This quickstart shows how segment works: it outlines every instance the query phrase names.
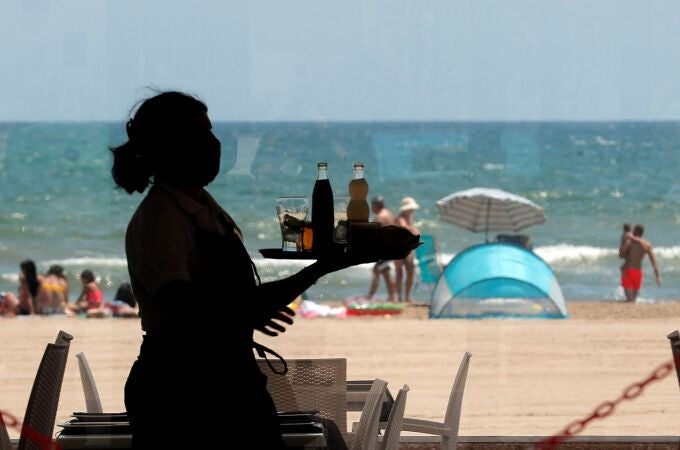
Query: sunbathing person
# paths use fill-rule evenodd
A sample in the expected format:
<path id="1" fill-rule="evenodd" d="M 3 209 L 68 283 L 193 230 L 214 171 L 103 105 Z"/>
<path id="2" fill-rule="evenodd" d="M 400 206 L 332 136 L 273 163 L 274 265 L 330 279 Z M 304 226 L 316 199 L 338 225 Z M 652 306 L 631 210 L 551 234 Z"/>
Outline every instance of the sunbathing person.
<path id="1" fill-rule="evenodd" d="M 114 317 L 136 318 L 139 317 L 139 312 L 136 301 L 130 283 L 124 281 L 119 287 L 112 301 L 104 301 L 104 308 Z"/>
<path id="2" fill-rule="evenodd" d="M 35 263 L 31 260 L 25 260 L 20 264 L 19 285 L 18 290 L 16 295 L 9 292 L 4 293 L 0 310 L 4 316 L 28 315 L 37 313 L 39 311 L 38 302 L 45 303 L 39 299 L 41 281 L 38 277 Z"/>
<path id="3" fill-rule="evenodd" d="M 47 314 L 51 313 L 58 314 L 63 314 L 68 303 L 68 283 L 64 274 L 63 266 L 58 265 L 51 265 L 46 274 L 42 279 L 41 285 L 41 289 L 45 304 L 42 307 L 42 313 Z"/>

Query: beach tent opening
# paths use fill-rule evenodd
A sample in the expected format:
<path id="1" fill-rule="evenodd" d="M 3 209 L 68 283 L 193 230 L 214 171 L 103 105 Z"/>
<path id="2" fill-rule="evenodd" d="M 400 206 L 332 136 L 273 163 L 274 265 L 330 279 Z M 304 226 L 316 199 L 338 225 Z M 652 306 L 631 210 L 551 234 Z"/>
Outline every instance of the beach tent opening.
<path id="1" fill-rule="evenodd" d="M 444 270 L 434 290 L 430 310 L 430 318 L 471 318 L 494 317 L 544 318 L 567 318 L 568 314 L 565 302 L 559 285 L 549 265 L 533 252 L 519 245 L 495 242 L 482 244 L 470 247 L 457 254 Z"/>

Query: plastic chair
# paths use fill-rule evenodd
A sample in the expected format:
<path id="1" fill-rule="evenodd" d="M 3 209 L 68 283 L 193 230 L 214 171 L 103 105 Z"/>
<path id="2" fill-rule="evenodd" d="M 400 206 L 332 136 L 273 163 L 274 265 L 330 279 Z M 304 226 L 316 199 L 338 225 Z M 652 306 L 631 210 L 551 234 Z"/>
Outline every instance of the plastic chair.
<path id="1" fill-rule="evenodd" d="M 380 379 L 375 379 L 368 394 L 366 401 L 362 410 L 361 416 L 352 440 L 350 450 L 376 450 L 378 446 L 380 409 L 385 391 L 388 383 Z"/>
<path id="2" fill-rule="evenodd" d="M 438 252 L 434 236 L 423 233 L 420 237 L 421 245 L 416 248 L 415 253 L 418 264 L 420 276 L 416 286 L 416 290 L 422 284 L 427 286 L 431 296 L 438 280 L 442 272 L 442 267 L 438 259 Z"/>
<path id="3" fill-rule="evenodd" d="M 4 421 L 0 415 L 0 450 L 12 450 L 12 446 L 10 440 Z"/>
<path id="4" fill-rule="evenodd" d="M 466 351 L 461 362 L 453 385 L 444 419 L 444 422 L 438 422 L 426 420 L 410 418 L 403 418 L 402 431 L 406 431 L 422 433 L 441 436 L 440 448 L 443 450 L 455 450 L 457 444 L 462 402 L 471 354 Z"/>
<path id="5" fill-rule="evenodd" d="M 65 345 L 70 346 L 70 343 L 73 338 L 73 336 L 66 332 L 62 330 L 60 330 L 55 340 L 55 344 L 60 345 Z"/>
<path id="6" fill-rule="evenodd" d="M 406 399 L 409 389 L 409 385 L 405 385 L 399 391 L 389 416 L 380 448 L 380 450 L 398 450 L 403 421 Z"/>
<path id="7" fill-rule="evenodd" d="M 102 413 L 103 411 L 101 401 L 91 369 L 87 360 L 83 352 L 75 354 L 78 360 L 79 370 L 85 398 L 86 406 L 86 412 L 91 413 Z"/>
<path id="8" fill-rule="evenodd" d="M 37 450 L 44 447 L 35 442 L 34 437 L 38 436 L 47 439 L 52 437 L 54 428 L 59 400 L 70 344 L 73 337 L 67 333 L 61 331 L 57 339 L 59 344 L 48 344 L 37 371 L 24 417 L 18 446 L 18 450 Z"/>
<path id="9" fill-rule="evenodd" d="M 287 359 L 288 372 L 284 375 L 274 373 L 265 359 L 257 359 L 260 369 L 267 377 L 267 388 L 279 412 L 286 411 L 318 411 L 318 416 L 337 426 L 337 430 L 329 430 L 329 448 L 333 448 L 337 445 L 342 448 L 347 438 L 346 372 L 346 358 L 322 358 L 318 359 Z M 268 361 L 279 373 L 283 368 L 282 362 L 277 360 Z"/>

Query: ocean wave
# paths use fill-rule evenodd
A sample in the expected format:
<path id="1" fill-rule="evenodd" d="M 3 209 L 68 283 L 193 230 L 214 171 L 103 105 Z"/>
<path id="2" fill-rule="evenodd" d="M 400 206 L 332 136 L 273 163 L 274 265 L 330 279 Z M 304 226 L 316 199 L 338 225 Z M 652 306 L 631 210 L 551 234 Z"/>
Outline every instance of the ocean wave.
<path id="1" fill-rule="evenodd" d="M 555 244 L 557 245 L 546 246 L 535 248 L 534 252 L 549 264 L 577 262 L 592 262 L 613 256 L 618 256 L 618 249 L 611 249 L 588 246 L 580 246 L 569 244 Z M 445 265 L 455 257 L 457 253 L 441 253 L 438 255 L 440 264 Z"/>
<path id="2" fill-rule="evenodd" d="M 5 274 L 0 274 L 0 278 L 4 280 L 10 281 L 14 283 L 16 283 L 19 281 L 19 277 L 17 273 L 3 273 Z"/>
<path id="3" fill-rule="evenodd" d="M 313 263 L 312 260 L 272 259 L 258 257 L 253 259 L 253 261 L 260 270 L 293 270 L 297 271 Z M 371 270 L 373 266 L 373 263 L 367 263 L 351 267 L 344 270 Z"/>
<path id="4" fill-rule="evenodd" d="M 15 220 L 19 220 L 19 221 L 23 220 L 27 217 L 27 213 L 13 212 L 7 215 L 10 219 Z"/>
<path id="5" fill-rule="evenodd" d="M 44 261 L 43 264 L 47 266 L 57 264 L 64 266 L 82 266 L 105 267 L 127 267 L 127 262 L 125 258 L 113 257 L 78 257 L 76 258 L 70 258 Z"/>
<path id="6" fill-rule="evenodd" d="M 680 246 L 673 246 L 671 247 L 658 247 L 653 250 L 655 255 L 659 259 L 666 259 L 670 260 L 675 259 L 680 259 Z"/>
<path id="7" fill-rule="evenodd" d="M 581 246 L 569 244 L 559 244 L 555 245 L 539 247 L 533 251 L 549 264 L 553 264 L 579 262 L 592 262 L 613 256 L 618 257 L 618 249 L 610 248 L 605 248 L 589 246 Z"/>
<path id="8" fill-rule="evenodd" d="M 617 141 L 612 139 L 606 139 L 603 137 L 598 135 L 594 138 L 597 144 L 601 146 L 613 146 L 617 144 Z"/>
<path id="9" fill-rule="evenodd" d="M 588 143 L 587 139 L 581 138 L 583 137 L 578 136 L 568 135 L 569 139 L 574 145 L 579 146 L 586 146 Z"/>
<path id="10" fill-rule="evenodd" d="M 618 248 L 607 248 L 588 246 L 581 246 L 569 244 L 557 244 L 557 245 L 538 247 L 533 251 L 537 254 L 549 264 L 553 264 L 577 262 L 592 262 L 603 259 L 613 257 L 618 258 Z M 669 247 L 659 247 L 654 249 L 655 256 L 660 260 L 675 260 L 680 259 L 680 246 L 673 246 Z"/>
<path id="11" fill-rule="evenodd" d="M 505 169 L 505 164 L 504 164 L 484 163 L 482 167 L 483 167 L 484 170 L 493 171 L 500 171 Z"/>

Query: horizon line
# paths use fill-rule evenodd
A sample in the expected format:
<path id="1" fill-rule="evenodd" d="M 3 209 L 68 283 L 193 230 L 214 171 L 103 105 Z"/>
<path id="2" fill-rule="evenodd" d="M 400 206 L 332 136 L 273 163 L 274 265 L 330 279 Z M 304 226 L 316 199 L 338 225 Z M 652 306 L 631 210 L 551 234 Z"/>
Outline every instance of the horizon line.
<path id="1" fill-rule="evenodd" d="M 277 120 L 225 119 L 211 119 L 215 123 L 240 124 L 502 124 L 506 123 L 515 124 L 543 124 L 547 123 L 556 124 L 564 123 L 577 124 L 606 123 L 610 124 L 615 123 L 680 123 L 680 118 L 667 118 L 663 119 L 361 119 L 357 120 L 335 119 L 329 120 L 311 119 Z M 100 120 L 70 119 L 39 119 L 25 120 L 0 120 L 0 125 L 33 124 L 41 123 L 50 124 L 84 124 L 88 123 L 95 124 L 110 124 L 123 123 L 126 119 L 104 119 Z"/>

